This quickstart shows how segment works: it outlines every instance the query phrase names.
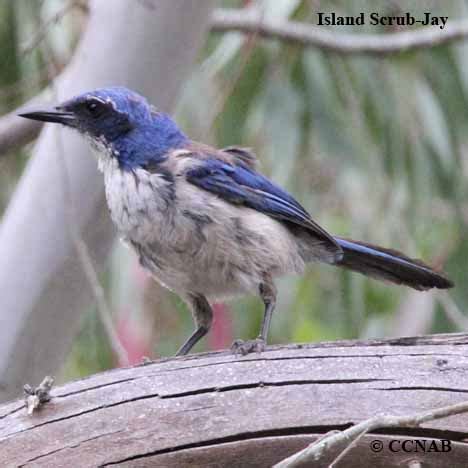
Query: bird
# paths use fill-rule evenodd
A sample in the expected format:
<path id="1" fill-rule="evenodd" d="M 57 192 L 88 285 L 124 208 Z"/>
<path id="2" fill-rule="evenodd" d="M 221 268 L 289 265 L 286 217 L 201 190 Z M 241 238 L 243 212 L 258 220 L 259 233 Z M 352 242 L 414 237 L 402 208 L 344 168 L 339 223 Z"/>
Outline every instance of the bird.
<path id="1" fill-rule="evenodd" d="M 21 117 L 44 122 L 57 123 L 77 131 L 89 141 L 97 156 L 98 168 L 103 173 L 107 203 L 111 217 L 122 239 L 134 249 L 142 266 L 159 283 L 178 294 L 187 303 L 196 327 L 175 355 L 186 355 L 209 331 L 214 318 L 210 302 L 246 294 L 258 294 L 265 305 L 259 334 L 256 339 L 234 341 L 232 351 L 243 355 L 264 350 L 277 297 L 275 279 L 288 274 L 302 274 L 309 263 L 323 262 L 357 272 L 373 278 L 423 291 L 433 288 L 444 289 L 453 287 L 453 283 L 445 276 L 420 260 L 413 259 L 398 251 L 330 234 L 312 219 L 304 207 L 291 195 L 260 172 L 257 166 L 257 158 L 249 148 L 234 146 L 218 149 L 189 138 L 168 114 L 161 111 L 136 92 L 120 86 L 113 86 L 82 93 L 54 107 L 31 110 L 20 113 Z"/>

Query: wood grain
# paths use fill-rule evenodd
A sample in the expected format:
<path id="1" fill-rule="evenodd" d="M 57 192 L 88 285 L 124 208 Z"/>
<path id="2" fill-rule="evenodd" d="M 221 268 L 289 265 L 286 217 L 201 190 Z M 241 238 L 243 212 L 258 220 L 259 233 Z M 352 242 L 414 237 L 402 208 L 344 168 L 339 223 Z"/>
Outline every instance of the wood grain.
<path id="1" fill-rule="evenodd" d="M 264 353 L 240 357 L 223 351 L 162 360 L 137 367 L 114 370 L 52 389 L 53 400 L 32 417 L 28 417 L 21 400 L 0 406 L 0 466 L 69 467 L 114 466 L 143 467 L 152 466 L 267 467 L 303 448 L 316 438 L 331 430 L 342 429 L 380 413 L 406 415 L 468 400 L 468 334 L 450 334 L 387 340 L 355 341 L 269 347 Z M 426 466 L 466 467 L 468 458 L 468 414 L 427 423 L 423 427 L 386 430 L 365 436 L 338 466 L 343 467 L 374 466 L 409 466 L 410 461 L 419 460 Z M 402 439 L 428 438 L 452 440 L 452 450 L 447 453 L 424 452 L 392 453 L 387 444 L 398 436 Z M 368 444 L 376 438 L 385 444 L 381 453 L 373 453 Z"/>

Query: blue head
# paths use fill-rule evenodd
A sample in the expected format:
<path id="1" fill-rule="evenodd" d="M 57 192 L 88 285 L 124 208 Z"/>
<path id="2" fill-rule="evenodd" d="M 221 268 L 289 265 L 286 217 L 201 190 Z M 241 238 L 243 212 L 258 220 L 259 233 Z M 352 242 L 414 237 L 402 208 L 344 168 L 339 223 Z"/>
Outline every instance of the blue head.
<path id="1" fill-rule="evenodd" d="M 99 89 L 79 95 L 63 103 L 51 110 L 43 110 L 24 113 L 20 116 L 42 121 L 59 123 L 77 130 L 93 141 L 98 148 L 104 148 L 108 157 L 116 157 L 122 169 L 130 169 L 163 160 L 169 150 L 184 147 L 188 140 L 169 116 L 158 111 L 148 103 L 144 97 L 124 87 L 112 87 Z"/>

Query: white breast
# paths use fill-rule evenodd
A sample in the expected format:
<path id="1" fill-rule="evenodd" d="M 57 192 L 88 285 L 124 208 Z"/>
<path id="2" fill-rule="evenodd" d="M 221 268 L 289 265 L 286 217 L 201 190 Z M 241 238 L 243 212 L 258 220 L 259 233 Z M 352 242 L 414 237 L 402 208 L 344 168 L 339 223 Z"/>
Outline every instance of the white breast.
<path id="1" fill-rule="evenodd" d="M 298 252 L 295 239 L 283 225 L 270 217 L 247 208 L 233 205 L 210 193 L 200 189 L 187 182 L 183 175 L 175 176 L 173 183 L 160 174 L 148 172 L 142 169 L 120 170 L 116 158 L 102 158 L 101 169 L 104 174 L 107 200 L 112 218 L 123 237 L 131 242 L 138 252 L 143 263 L 161 283 L 180 293 L 192 291 L 204 294 L 209 298 L 228 296 L 248 291 L 256 291 L 265 273 L 275 276 L 290 272 L 301 272 L 305 264 Z"/>
<path id="2" fill-rule="evenodd" d="M 122 236 L 126 239 L 141 243 L 152 242 L 159 231 L 166 226 L 170 215 L 171 208 L 168 203 L 167 196 L 169 183 L 159 174 L 151 174 L 142 169 L 126 170 L 119 169 L 117 158 L 102 158 L 100 165 L 104 175 L 106 195 L 108 205 L 112 219 Z"/>

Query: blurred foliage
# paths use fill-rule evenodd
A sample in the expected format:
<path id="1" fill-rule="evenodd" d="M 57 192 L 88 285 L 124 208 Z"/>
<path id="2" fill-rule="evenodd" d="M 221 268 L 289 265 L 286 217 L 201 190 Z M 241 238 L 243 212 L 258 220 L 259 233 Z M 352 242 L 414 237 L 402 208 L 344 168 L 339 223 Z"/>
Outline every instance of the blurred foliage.
<path id="1" fill-rule="evenodd" d="M 318 50 L 236 33 L 211 34 L 190 77 L 187 81 L 176 110 L 177 120 L 192 137 L 219 146 L 235 144 L 252 147 L 259 156 L 262 171 L 295 195 L 321 225 L 331 232 L 403 250 L 445 269 L 458 285 L 451 295 L 462 311 L 468 308 L 468 290 L 464 287 L 465 271 L 464 259 L 468 258 L 467 152 L 468 144 L 468 42 L 387 57 L 338 56 Z M 411 292 L 404 288 L 392 287 L 327 266 L 312 266 L 302 278 L 284 278 L 279 281 L 279 301 L 271 333 L 271 343 L 392 335 L 398 321 L 405 320 L 404 306 Z M 0 4 L 0 46 L 4 63 L 0 70 L 0 106 L 4 113 L 41 89 L 51 78 L 46 57 L 53 56 L 56 70 L 70 59 L 84 19 L 82 11 L 71 10 L 56 24 L 51 24 L 43 38 L 29 52 L 23 53 L 41 33 L 45 21 L 65 3 L 56 1 L 3 0 Z M 181 301 L 148 281 L 137 268 L 134 254 L 118 244 L 104 280 L 117 323 L 132 323 L 132 335 L 145 341 L 149 355 L 165 355 L 173 353 L 192 329 L 192 319 Z M 386 14 L 431 12 L 435 15 L 449 15 L 449 22 L 467 15 L 465 1 L 311 1 L 288 0 L 230 1 L 219 5 L 233 7 L 256 4 L 267 18 L 315 23 L 317 10 L 349 15 L 373 11 Z M 66 379 L 114 366 L 107 339 L 93 309 L 85 312 L 82 327 L 63 372 Z M 258 298 L 248 297 L 232 301 L 233 337 L 255 337 L 261 320 L 262 306 Z M 0 206 L 4 209 L 26 161 L 23 153 L 0 159 Z M 411 311 L 429 319 L 430 327 L 419 331 L 438 332 L 455 330 L 436 299 L 429 308 Z M 338 27 L 335 32 L 390 32 L 381 27 Z M 197 348 L 206 350 L 207 340 Z"/>

